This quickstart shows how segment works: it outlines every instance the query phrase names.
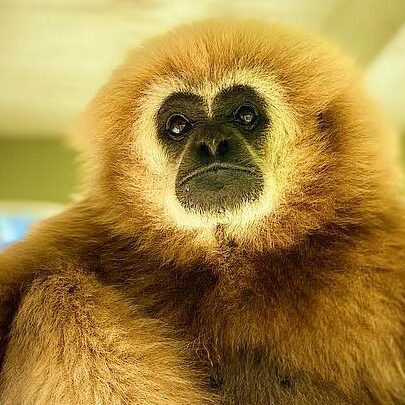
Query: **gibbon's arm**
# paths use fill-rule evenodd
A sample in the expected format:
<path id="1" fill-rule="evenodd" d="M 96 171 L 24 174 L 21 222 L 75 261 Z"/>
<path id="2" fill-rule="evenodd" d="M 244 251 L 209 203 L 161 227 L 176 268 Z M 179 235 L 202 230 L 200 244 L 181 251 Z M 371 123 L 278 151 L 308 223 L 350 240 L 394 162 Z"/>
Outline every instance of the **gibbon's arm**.
<path id="1" fill-rule="evenodd" d="M 45 260 L 41 261 L 37 255 L 41 249 L 40 237 L 33 244 L 29 236 L 27 239 L 9 247 L 0 253 L 0 368 L 1 366 L 3 357 L 6 349 L 7 339 L 14 314 L 18 306 L 21 296 L 22 287 L 31 280 L 36 272 L 40 270 L 42 264 L 50 268 L 51 262 Z M 34 248 L 38 245 L 38 249 Z"/>
<path id="2" fill-rule="evenodd" d="M 58 225 L 71 223 L 71 212 L 67 211 L 60 215 L 42 222 L 31 230 L 25 239 L 7 248 L 0 253 L 0 361 L 4 353 L 7 342 L 7 337 L 14 313 L 19 304 L 23 287 L 30 284 L 37 274 L 58 272 L 63 267 L 63 263 L 72 261 L 68 256 L 68 248 L 64 246 L 63 238 L 65 233 L 63 227 L 58 231 Z M 80 240 L 76 243 L 80 245 Z"/>
<path id="3" fill-rule="evenodd" d="M 83 201 L 74 204 L 60 214 L 41 222 L 33 228 L 23 240 L 7 248 L 0 253 L 0 365 L 7 341 L 7 336 L 12 319 L 21 299 L 21 293 L 36 277 L 48 274 L 57 274 L 64 270 L 67 265 L 74 265 L 78 268 L 88 267 L 82 261 L 90 241 L 95 240 L 100 231 L 94 224 L 94 213 L 90 212 L 87 204 Z"/>
<path id="4" fill-rule="evenodd" d="M 41 223 L 24 240 L 0 253 L 0 346 L 3 358 L 0 382 L 0 401 L 1 405 L 22 404 L 70 404 L 74 405 L 103 404 L 119 405 L 150 404 L 162 405 L 210 403 L 198 387 L 196 375 L 187 364 L 181 342 L 168 338 L 166 328 L 156 321 L 141 316 L 138 309 L 133 308 L 117 289 L 105 286 L 97 280 L 89 261 L 89 250 L 95 250 L 103 231 L 94 224 L 94 213 L 88 211 L 84 204 L 77 204 L 65 212 Z"/>
<path id="5" fill-rule="evenodd" d="M 30 404 L 63 404 L 80 405 L 99 404 L 122 405 L 171 405 L 206 404 L 211 403 L 198 387 L 195 376 L 186 363 L 181 343 L 167 337 L 163 326 L 155 320 L 143 318 L 117 290 L 103 285 L 92 275 L 86 275 L 76 269 L 71 269 L 67 268 L 62 274 L 40 277 L 33 282 L 22 299 L 14 320 L 2 371 L 0 391 L 0 401 L 1 405 Z"/>

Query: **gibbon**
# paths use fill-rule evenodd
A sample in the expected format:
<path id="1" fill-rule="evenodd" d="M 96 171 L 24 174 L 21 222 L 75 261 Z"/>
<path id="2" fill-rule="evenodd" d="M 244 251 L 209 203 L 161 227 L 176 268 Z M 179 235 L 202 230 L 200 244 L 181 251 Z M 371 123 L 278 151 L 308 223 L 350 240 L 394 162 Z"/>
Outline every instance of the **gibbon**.
<path id="1" fill-rule="evenodd" d="M 82 153 L 86 169 L 82 194 L 65 211 L 39 224 L 21 241 L 0 254 L 1 362 L 0 401 L 1 405 L 62 405 L 311 404 L 405 404 L 405 214 L 395 153 L 394 137 L 378 109 L 366 94 L 359 71 L 341 51 L 321 39 L 281 26 L 258 22 L 215 20 L 186 25 L 149 40 L 133 52 L 96 96 L 79 122 L 74 138 Z"/>

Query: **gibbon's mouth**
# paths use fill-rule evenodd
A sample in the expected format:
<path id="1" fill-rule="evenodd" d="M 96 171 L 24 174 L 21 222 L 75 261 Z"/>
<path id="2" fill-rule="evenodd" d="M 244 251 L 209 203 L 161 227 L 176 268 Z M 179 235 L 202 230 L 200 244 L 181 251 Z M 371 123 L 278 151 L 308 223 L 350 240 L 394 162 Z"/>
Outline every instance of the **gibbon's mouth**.
<path id="1" fill-rule="evenodd" d="M 249 173 L 253 175 L 257 173 L 256 169 L 249 167 L 245 167 L 233 164 L 227 163 L 213 163 L 208 166 L 196 169 L 182 178 L 178 185 L 180 188 L 186 183 L 195 177 L 209 172 L 218 172 L 222 170 L 231 170 Z"/>
<path id="2" fill-rule="evenodd" d="M 258 169 L 252 167 L 248 167 L 227 163 L 214 163 L 207 166 L 199 168 L 179 179 L 176 185 L 176 195 L 181 204 L 186 208 L 201 211 L 222 212 L 228 209 L 234 209 L 244 202 L 255 200 L 261 193 L 263 186 L 263 179 L 261 173 Z"/>

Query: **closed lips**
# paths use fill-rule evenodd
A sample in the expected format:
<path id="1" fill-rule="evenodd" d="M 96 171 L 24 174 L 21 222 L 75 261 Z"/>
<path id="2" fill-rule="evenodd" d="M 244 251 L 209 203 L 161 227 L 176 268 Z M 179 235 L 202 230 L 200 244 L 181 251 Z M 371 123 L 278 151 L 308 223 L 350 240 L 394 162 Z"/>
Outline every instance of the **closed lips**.
<path id="1" fill-rule="evenodd" d="M 205 167 L 196 169 L 187 175 L 180 181 L 179 186 L 182 186 L 196 176 L 210 172 L 215 172 L 223 170 L 229 170 L 245 172 L 254 175 L 258 171 L 253 168 L 247 167 L 226 163 L 215 163 Z"/>

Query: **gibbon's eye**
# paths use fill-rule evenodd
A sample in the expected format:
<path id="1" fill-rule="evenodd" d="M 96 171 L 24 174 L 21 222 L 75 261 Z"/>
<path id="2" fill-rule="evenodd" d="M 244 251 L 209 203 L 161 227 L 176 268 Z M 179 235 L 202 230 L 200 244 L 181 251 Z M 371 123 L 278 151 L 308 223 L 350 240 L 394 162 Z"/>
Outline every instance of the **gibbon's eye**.
<path id="1" fill-rule="evenodd" d="M 235 110 L 234 115 L 235 119 L 245 127 L 248 129 L 253 129 L 256 125 L 258 121 L 259 116 L 255 108 L 249 103 L 245 103 L 241 105 Z"/>
<path id="2" fill-rule="evenodd" d="M 166 130 L 170 138 L 174 140 L 179 140 L 183 139 L 186 134 L 192 127 L 192 126 L 188 119 L 184 116 L 180 114 L 172 114 L 168 119 L 166 123 Z"/>

